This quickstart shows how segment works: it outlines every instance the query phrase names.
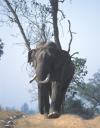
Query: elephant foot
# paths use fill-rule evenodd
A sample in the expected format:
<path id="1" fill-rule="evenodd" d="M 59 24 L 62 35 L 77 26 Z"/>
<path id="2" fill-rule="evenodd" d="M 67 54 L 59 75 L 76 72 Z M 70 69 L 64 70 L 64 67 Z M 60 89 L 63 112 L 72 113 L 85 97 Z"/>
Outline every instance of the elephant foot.
<path id="1" fill-rule="evenodd" d="M 53 112 L 48 114 L 48 118 L 52 119 L 53 118 L 57 118 L 61 115 L 57 112 Z"/>

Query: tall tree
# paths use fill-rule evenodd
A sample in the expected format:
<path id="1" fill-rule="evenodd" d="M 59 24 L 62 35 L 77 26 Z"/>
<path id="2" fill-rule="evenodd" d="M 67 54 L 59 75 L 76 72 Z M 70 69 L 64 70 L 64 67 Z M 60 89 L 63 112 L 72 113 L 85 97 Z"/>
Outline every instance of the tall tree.
<path id="1" fill-rule="evenodd" d="M 54 35 L 54 39 L 56 44 L 57 44 L 58 48 L 61 49 L 61 44 L 59 38 L 58 18 L 58 11 L 60 11 L 63 16 L 64 18 L 64 16 L 63 12 L 59 9 L 59 2 L 63 2 L 62 3 L 65 1 L 53 0 L 49 0 L 50 4 L 44 4 L 40 3 L 35 0 L 29 0 L 31 1 L 23 0 L 14 0 L 10 1 L 8 0 L 4 0 L 3 5 L 5 6 L 3 6 L 6 13 L 6 15 L 8 18 L 12 23 L 16 23 L 18 26 L 25 42 L 25 44 L 28 50 L 32 49 L 30 48 L 30 44 L 35 41 L 31 40 L 32 36 L 35 40 L 35 38 L 40 38 L 37 40 L 34 42 L 38 42 L 42 39 L 46 41 L 48 40 L 48 32 L 49 34 L 50 35 Z M 23 25 L 23 21 L 25 21 L 24 23 Z M 25 29 L 27 29 L 27 33 L 26 31 Z M 54 30 L 52 33 L 52 29 Z M 5 1 L 6 5 L 4 3 Z"/>
<path id="2" fill-rule="evenodd" d="M 43 41 L 47 41 L 48 36 L 48 32 L 50 35 L 50 27 L 48 27 L 45 25 L 49 22 L 50 23 L 48 19 L 49 17 L 50 11 L 49 7 L 46 6 L 46 4 L 41 5 L 43 4 L 37 2 L 34 0 L 29 1 L 25 0 L 17 0 L 19 1 L 15 0 L 11 1 L 7 0 L 4 0 L 3 5 L 3 10 L 5 10 L 6 16 L 7 16 L 9 21 L 12 23 L 13 23 L 17 24 L 20 31 L 22 35 L 25 42 L 25 46 L 26 46 L 28 50 L 31 50 L 30 45 L 36 43 L 36 42 L 40 42 L 41 40 Z"/>

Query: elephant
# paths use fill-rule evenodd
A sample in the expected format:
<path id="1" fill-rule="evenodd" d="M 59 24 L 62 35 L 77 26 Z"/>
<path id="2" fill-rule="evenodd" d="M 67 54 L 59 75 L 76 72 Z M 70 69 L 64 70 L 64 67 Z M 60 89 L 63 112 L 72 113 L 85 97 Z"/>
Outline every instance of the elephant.
<path id="1" fill-rule="evenodd" d="M 59 50 L 54 42 L 50 42 L 46 43 L 42 43 L 39 45 L 38 45 L 36 49 L 32 49 L 28 54 L 28 63 L 32 64 L 32 65 L 35 69 L 35 75 L 31 81 L 36 80 L 38 84 L 38 96 L 39 110 L 41 114 L 46 114 L 48 117 L 53 118 L 59 117 L 61 110 L 62 103 L 66 92 L 69 85 L 73 77 L 75 68 L 74 69 L 74 65 L 68 52 L 64 50 Z M 49 101 L 49 95 L 51 99 L 51 104 Z"/>

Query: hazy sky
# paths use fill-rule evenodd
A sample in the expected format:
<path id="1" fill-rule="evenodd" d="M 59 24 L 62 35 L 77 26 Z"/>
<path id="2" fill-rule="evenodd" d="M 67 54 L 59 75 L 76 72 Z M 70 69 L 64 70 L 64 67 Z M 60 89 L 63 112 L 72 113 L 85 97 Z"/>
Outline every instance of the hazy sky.
<path id="1" fill-rule="evenodd" d="M 81 54 L 77 55 L 78 56 L 83 58 L 87 58 L 87 68 L 89 73 L 87 77 L 88 78 L 92 77 L 92 74 L 96 72 L 100 69 L 100 41 L 100 0 L 72 0 L 72 4 L 68 3 L 68 1 L 66 0 L 66 2 L 61 6 L 67 18 L 65 22 L 62 22 L 63 26 L 63 31 L 61 28 L 59 32 L 64 34 L 61 34 L 60 39 L 62 43 L 62 47 L 67 50 L 68 40 L 69 39 L 67 30 L 68 26 L 67 19 L 70 19 L 72 27 L 71 26 L 72 31 L 76 32 L 77 33 L 74 37 L 71 49 L 71 54 L 77 51 Z M 26 51 L 24 46 L 22 45 L 16 45 L 16 43 L 23 43 L 23 39 L 19 36 L 19 38 L 14 37 L 12 36 L 13 34 L 18 35 L 18 31 L 16 34 L 16 27 L 11 28 L 13 27 L 2 26 L 1 28 L 0 26 L 0 36 L 5 43 L 4 54 L 1 59 L 0 62 L 0 104 L 4 106 L 17 106 L 18 108 L 25 102 L 26 102 L 32 105 L 30 101 L 31 101 L 31 96 L 29 92 L 27 91 L 30 89 L 31 85 L 28 83 L 31 78 L 29 76 L 29 69 L 27 65 L 27 51 Z"/>

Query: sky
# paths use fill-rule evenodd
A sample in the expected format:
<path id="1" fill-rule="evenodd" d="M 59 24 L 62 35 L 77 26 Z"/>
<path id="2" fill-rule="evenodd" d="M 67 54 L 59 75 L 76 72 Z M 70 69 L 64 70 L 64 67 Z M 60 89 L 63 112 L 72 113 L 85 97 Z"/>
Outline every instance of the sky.
<path id="1" fill-rule="evenodd" d="M 62 22 L 63 30 L 60 26 L 60 31 L 61 35 L 60 36 L 60 40 L 62 44 L 62 48 L 66 50 L 67 50 L 68 46 L 68 43 L 70 38 L 68 34 L 68 24 L 67 19 L 70 19 L 71 23 L 71 29 L 72 31 L 78 33 L 74 35 L 73 41 L 71 47 L 71 54 L 77 51 L 79 52 L 79 55 L 75 55 L 79 57 L 86 58 L 87 60 L 87 64 L 86 62 L 88 72 L 87 79 L 92 77 L 92 75 L 100 69 L 100 42 L 100 0 L 72 0 L 72 2 L 71 3 L 66 0 L 65 1 L 60 7 L 63 11 L 66 16 L 66 20 Z M 1 59 L 0 62 L 0 104 L 3 106 L 7 106 L 19 108 L 25 102 L 26 102 L 33 108 L 38 107 L 33 103 L 31 103 L 32 97 L 32 96 L 29 92 L 29 90 L 37 84 L 34 81 L 32 85 L 29 82 L 31 78 L 30 75 L 30 68 L 28 64 L 27 66 L 27 51 L 23 43 L 24 42 L 16 26 L 9 26 L 11 27 L 4 25 L 6 26 L 0 26 L 0 36 L 5 44 L 4 50 L 4 54 Z M 18 37 L 15 35 L 19 34 L 19 36 Z M 45 2 L 45 0 L 42 1 Z"/>

